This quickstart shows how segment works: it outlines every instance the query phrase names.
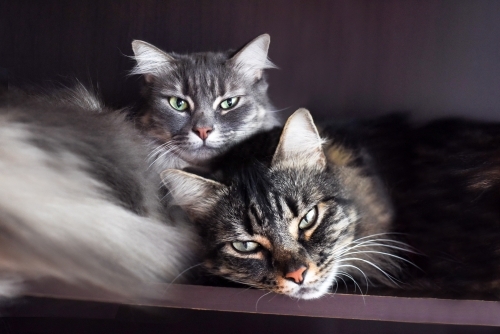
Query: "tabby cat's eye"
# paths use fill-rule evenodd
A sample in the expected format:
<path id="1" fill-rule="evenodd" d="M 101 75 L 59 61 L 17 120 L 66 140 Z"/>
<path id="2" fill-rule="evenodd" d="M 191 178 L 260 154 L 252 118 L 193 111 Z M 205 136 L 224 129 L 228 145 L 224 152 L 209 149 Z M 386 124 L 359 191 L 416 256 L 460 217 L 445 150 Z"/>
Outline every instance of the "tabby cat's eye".
<path id="1" fill-rule="evenodd" d="M 187 101 L 177 97 L 170 97 L 168 100 L 170 105 L 176 110 L 180 111 L 184 111 L 188 108 L 188 104 Z"/>
<path id="2" fill-rule="evenodd" d="M 255 251 L 259 246 L 260 245 L 256 242 L 248 241 L 237 241 L 232 243 L 233 248 L 240 252 L 245 253 L 249 253 Z"/>
<path id="3" fill-rule="evenodd" d="M 309 227 L 313 226 L 317 219 L 318 215 L 317 206 L 316 206 L 310 210 L 301 220 L 299 224 L 299 228 L 302 230 L 309 228 Z"/>
<path id="4" fill-rule="evenodd" d="M 237 105 L 237 104 L 239 101 L 239 97 L 231 97 L 233 98 L 229 98 L 221 102 L 220 107 L 225 110 L 230 109 Z"/>

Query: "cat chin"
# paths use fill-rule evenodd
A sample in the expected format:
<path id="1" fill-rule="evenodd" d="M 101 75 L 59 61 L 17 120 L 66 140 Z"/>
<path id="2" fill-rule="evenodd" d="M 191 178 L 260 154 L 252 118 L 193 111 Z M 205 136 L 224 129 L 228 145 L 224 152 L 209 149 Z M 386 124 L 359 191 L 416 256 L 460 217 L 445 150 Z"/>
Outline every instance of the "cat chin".
<path id="1" fill-rule="evenodd" d="M 301 286 L 297 289 L 291 293 L 286 293 L 292 297 L 302 299 L 316 299 L 321 297 L 329 292 L 331 285 L 331 281 L 327 280 L 318 284 L 314 284 L 313 286 Z"/>
<path id="2" fill-rule="evenodd" d="M 335 280 L 336 275 L 337 271 L 337 266 L 333 267 L 328 276 L 319 282 L 317 281 L 314 283 L 307 283 L 307 278 L 304 285 L 298 286 L 293 283 L 288 283 L 294 285 L 289 285 L 290 289 L 286 294 L 294 298 L 303 299 L 316 299 L 321 297 L 331 291 L 332 284 Z M 315 278 L 310 277 L 309 280 L 315 280 Z"/>
<path id="3" fill-rule="evenodd" d="M 192 164 L 200 164 L 204 165 L 207 161 L 213 158 L 219 154 L 220 152 L 218 149 L 212 148 L 205 146 L 204 146 L 197 149 L 190 151 L 186 151 L 179 154 L 182 159 Z"/>

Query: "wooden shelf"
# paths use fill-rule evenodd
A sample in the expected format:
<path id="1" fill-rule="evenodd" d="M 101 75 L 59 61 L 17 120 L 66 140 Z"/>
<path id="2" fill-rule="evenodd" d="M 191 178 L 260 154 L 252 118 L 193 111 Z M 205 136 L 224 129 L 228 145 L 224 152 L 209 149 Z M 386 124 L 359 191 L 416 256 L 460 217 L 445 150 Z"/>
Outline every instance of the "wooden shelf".
<path id="1" fill-rule="evenodd" d="M 80 308 L 68 308 L 62 307 L 50 308 L 50 302 L 45 302 L 44 311 L 36 310 L 32 308 L 7 308 L 7 315 L 17 317 L 43 316 L 60 317 L 84 317 L 104 319 L 114 319 L 120 305 L 144 307 L 232 312 L 305 317 L 379 321 L 421 324 L 468 325 L 479 326 L 500 326 L 500 302 L 473 300 L 453 300 L 426 298 L 411 298 L 365 295 L 331 294 L 316 300 L 298 300 L 285 296 L 252 289 L 231 288 L 172 284 L 158 284 L 143 287 L 145 295 L 155 295 L 155 298 L 145 298 L 139 301 L 126 300 L 99 291 L 79 289 L 53 281 L 31 285 L 27 293 L 28 296 L 49 300 L 53 300 L 55 304 L 65 301 L 80 301 Z M 86 302 L 93 303 L 92 312 L 82 312 L 81 307 Z"/>

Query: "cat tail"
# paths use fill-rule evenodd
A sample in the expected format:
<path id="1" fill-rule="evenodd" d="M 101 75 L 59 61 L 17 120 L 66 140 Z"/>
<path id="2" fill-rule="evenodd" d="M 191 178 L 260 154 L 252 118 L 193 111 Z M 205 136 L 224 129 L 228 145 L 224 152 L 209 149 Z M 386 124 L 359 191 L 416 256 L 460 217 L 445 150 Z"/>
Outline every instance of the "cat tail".
<path id="1" fill-rule="evenodd" d="M 195 235 L 186 227 L 168 225 L 155 219 L 141 216 L 106 198 L 107 187 L 92 176 L 84 162 L 77 156 L 67 151 L 49 152 L 30 141 L 29 132 L 22 123 L 8 122 L 9 115 L 0 115 L 0 296 L 9 297 L 19 295 L 22 281 L 44 278 L 54 278 L 68 283 L 95 287 L 125 298 L 142 297 L 144 284 L 170 281 L 176 278 L 189 262 L 196 243 Z"/>

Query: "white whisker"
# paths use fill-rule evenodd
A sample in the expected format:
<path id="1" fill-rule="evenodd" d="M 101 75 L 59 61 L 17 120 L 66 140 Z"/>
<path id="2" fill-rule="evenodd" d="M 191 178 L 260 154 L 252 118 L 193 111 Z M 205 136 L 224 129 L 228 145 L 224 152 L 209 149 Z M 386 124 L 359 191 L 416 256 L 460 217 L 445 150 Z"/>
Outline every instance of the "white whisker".
<path id="1" fill-rule="evenodd" d="M 356 260 L 361 261 L 368 264 L 377 269 L 382 273 L 392 282 L 398 286 L 400 285 L 395 281 L 398 281 L 399 283 L 403 283 L 402 282 L 398 280 L 393 276 L 389 274 L 382 269 L 381 268 L 370 261 L 364 259 L 358 258 L 354 258 L 350 257 L 352 258 L 342 258 L 338 260 L 338 262 L 342 262 L 350 260 Z"/>
<path id="2" fill-rule="evenodd" d="M 267 295 L 273 292 L 271 291 L 268 292 L 264 294 L 260 297 L 258 299 L 255 306 L 255 310 L 256 312 L 258 311 L 257 307 L 258 309 L 258 304 L 261 299 Z"/>
<path id="3" fill-rule="evenodd" d="M 190 270 L 195 268 L 203 264 L 204 263 L 199 263 L 197 264 L 192 266 L 184 270 L 180 273 L 168 284 L 163 293 L 164 296 L 165 294 L 172 284 L 180 277 L 185 273 Z"/>

